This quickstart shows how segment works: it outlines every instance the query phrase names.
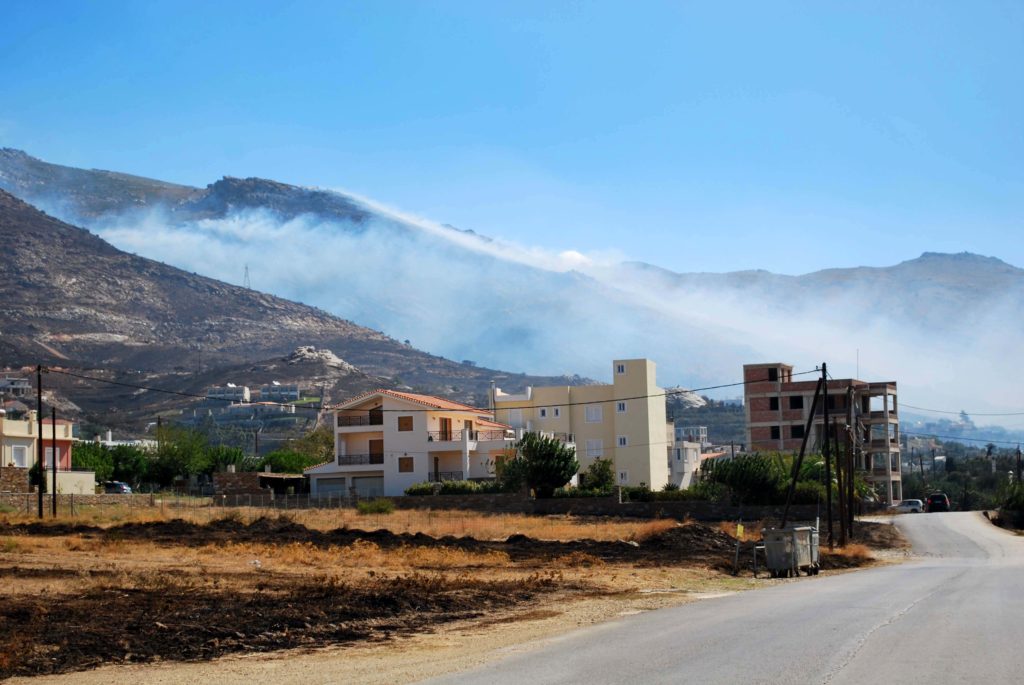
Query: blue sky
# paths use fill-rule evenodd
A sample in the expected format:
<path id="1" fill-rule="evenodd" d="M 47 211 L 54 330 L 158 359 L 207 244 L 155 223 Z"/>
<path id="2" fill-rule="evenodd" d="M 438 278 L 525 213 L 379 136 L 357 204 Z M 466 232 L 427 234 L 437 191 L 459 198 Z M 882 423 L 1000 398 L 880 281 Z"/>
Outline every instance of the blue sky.
<path id="1" fill-rule="evenodd" d="M 486 2 L 178 2 L 6 3 L 0 42 L 0 143 L 63 164 L 112 169 L 202 186 L 226 174 L 348 189 L 415 214 L 532 246 L 616 254 L 685 272 L 756 268 L 796 274 L 826 267 L 892 264 L 927 251 L 978 251 L 1024 267 L 1024 45 L 1024 4 L 1017 2 L 824 3 Z"/>

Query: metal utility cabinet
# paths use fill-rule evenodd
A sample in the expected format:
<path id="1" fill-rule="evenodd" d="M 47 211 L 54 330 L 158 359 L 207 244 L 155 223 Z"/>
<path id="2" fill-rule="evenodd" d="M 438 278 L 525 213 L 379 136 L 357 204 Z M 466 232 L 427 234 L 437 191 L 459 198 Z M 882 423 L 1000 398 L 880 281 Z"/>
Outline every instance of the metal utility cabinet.
<path id="1" fill-rule="evenodd" d="M 808 575 L 816 575 L 820 569 L 819 558 L 819 534 L 818 529 L 810 526 L 800 526 L 765 530 L 763 535 L 767 565 L 772 578 L 793 577 L 803 571 Z"/>

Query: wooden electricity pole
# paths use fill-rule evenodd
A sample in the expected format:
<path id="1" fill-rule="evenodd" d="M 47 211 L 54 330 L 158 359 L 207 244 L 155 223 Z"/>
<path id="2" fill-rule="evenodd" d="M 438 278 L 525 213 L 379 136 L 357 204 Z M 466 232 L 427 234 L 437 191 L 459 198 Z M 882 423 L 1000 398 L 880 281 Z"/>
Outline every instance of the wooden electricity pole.
<path id="1" fill-rule="evenodd" d="M 844 475 L 844 463 L 845 459 L 840 450 L 839 443 L 839 435 L 837 418 L 833 418 L 832 429 L 832 437 L 836 459 L 837 486 L 838 500 L 838 511 L 840 523 L 839 530 L 839 543 L 841 547 L 845 547 L 847 543 L 847 528 L 846 523 L 847 519 L 845 501 L 845 483 L 848 476 Z"/>
<path id="2" fill-rule="evenodd" d="M 52 510 L 52 515 L 55 519 L 57 515 L 57 494 L 58 496 L 57 484 L 58 452 L 56 434 L 56 411 L 55 407 L 51 406 L 51 430 L 52 462 L 52 490 L 51 494 Z"/>
<path id="3" fill-rule="evenodd" d="M 805 426 L 800 450 L 797 458 L 794 462 L 791 475 L 791 481 L 782 518 L 780 527 L 785 528 L 788 518 L 789 511 L 795 491 L 800 469 L 804 458 L 806 448 L 815 416 L 818 400 L 822 390 L 822 382 L 820 378 L 811 401 L 811 406 Z"/>
<path id="4" fill-rule="evenodd" d="M 830 437 L 828 432 L 829 426 L 827 365 L 823 361 L 822 368 L 823 427 L 823 451 L 825 463 L 826 496 L 827 510 L 827 525 L 829 549 L 834 549 L 833 525 L 832 494 L 831 461 Z"/>
<path id="5" fill-rule="evenodd" d="M 43 498 L 43 491 L 45 483 L 43 432 L 42 397 L 43 396 L 42 381 L 42 366 L 37 364 L 37 465 L 39 477 L 37 482 L 38 498 L 38 517 L 42 520 L 44 511 Z"/>
<path id="6" fill-rule="evenodd" d="M 857 442 L 856 437 L 856 427 L 854 423 L 855 410 L 854 406 L 855 396 L 852 384 L 847 387 L 847 453 L 846 457 L 848 478 L 847 483 L 847 491 L 844 495 L 847 502 L 847 519 L 844 523 L 848 529 L 848 539 L 853 540 L 853 531 L 855 495 L 854 483 L 856 466 L 855 447 Z"/>

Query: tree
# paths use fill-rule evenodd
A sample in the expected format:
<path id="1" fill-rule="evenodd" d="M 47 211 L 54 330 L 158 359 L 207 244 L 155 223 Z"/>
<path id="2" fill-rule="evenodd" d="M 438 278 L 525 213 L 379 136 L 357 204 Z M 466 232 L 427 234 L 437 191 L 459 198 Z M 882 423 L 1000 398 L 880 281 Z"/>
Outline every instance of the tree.
<path id="1" fill-rule="evenodd" d="M 607 459 L 597 458 L 581 475 L 581 480 L 580 487 L 590 490 L 611 491 L 615 483 L 614 469 L 611 461 Z"/>
<path id="2" fill-rule="evenodd" d="M 206 469 L 203 473 L 211 474 L 216 471 L 225 471 L 227 466 L 235 466 L 237 471 L 245 471 L 255 467 L 255 461 L 246 456 L 241 448 L 222 445 L 216 445 L 206 449 Z"/>
<path id="3" fill-rule="evenodd" d="M 579 464 L 575 457 L 575 449 L 552 437 L 544 437 L 534 432 L 526 432 L 516 445 L 517 455 L 513 461 L 521 461 L 521 468 L 527 485 L 534 490 L 538 498 L 552 497 L 555 489 L 565 485 L 579 469 Z"/>
<path id="4" fill-rule="evenodd" d="M 266 455 L 259 463 L 259 469 L 263 470 L 266 466 L 270 466 L 273 472 L 282 473 L 292 473 L 301 474 L 304 469 L 317 464 L 323 461 L 315 457 L 299 452 L 285 449 L 283 450 L 277 450 Z"/>
<path id="5" fill-rule="evenodd" d="M 113 456 L 108 448 L 100 443 L 92 442 L 84 442 L 76 444 L 72 451 L 72 468 L 90 471 L 94 472 L 96 481 L 101 482 L 111 480 L 114 472 L 114 463 Z"/>
<path id="6" fill-rule="evenodd" d="M 329 426 L 321 426 L 299 438 L 288 442 L 283 451 L 294 452 L 305 456 L 312 460 L 306 466 L 323 462 L 332 459 L 334 454 L 334 436 Z M 297 473 L 302 471 L 293 471 Z"/>
<path id="7" fill-rule="evenodd" d="M 127 483 L 135 489 L 147 478 L 150 464 L 150 455 L 144 450 L 138 447 L 127 445 L 117 445 L 110 449 L 113 470 L 111 479 Z"/>
<path id="8" fill-rule="evenodd" d="M 155 456 L 151 462 L 148 477 L 160 485 L 169 485 L 178 477 L 194 474 L 208 473 L 212 470 L 206 437 L 198 432 L 174 426 L 164 426 L 158 432 L 159 447 Z"/>

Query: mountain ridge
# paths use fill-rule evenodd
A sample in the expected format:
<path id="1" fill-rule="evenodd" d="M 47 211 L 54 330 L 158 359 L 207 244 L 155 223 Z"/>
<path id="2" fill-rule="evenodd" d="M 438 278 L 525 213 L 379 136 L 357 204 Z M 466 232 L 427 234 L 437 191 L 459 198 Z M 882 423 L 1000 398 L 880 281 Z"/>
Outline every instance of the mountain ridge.
<path id="1" fill-rule="evenodd" d="M 159 262 L 120 251 L 89 231 L 61 222 L 0 189 L 0 238 L 9 250 L 0 267 L 0 298 L 5 303 L 0 315 L 5 365 L 15 367 L 37 364 L 97 368 L 118 373 L 147 373 L 168 376 L 187 374 L 196 359 L 201 369 L 235 368 L 279 358 L 306 344 L 330 349 L 383 385 L 409 384 L 442 394 L 466 397 L 485 393 L 492 379 L 499 378 L 512 387 L 533 383 L 580 383 L 587 379 L 528 376 L 459 363 L 417 350 L 382 333 L 339 318 L 320 309 L 190 273 Z"/>
<path id="2" fill-rule="evenodd" d="M 647 357 L 658 361 L 658 382 L 665 386 L 718 386 L 735 380 L 745 362 L 784 360 L 806 369 L 827 359 L 830 368 L 870 378 L 896 378 L 919 404 L 963 404 L 963 388 L 939 384 L 936 367 L 967 380 L 981 408 L 1013 405 L 1016 390 L 1002 372 L 981 363 L 982 358 L 1024 363 L 1012 341 L 1024 334 L 1024 278 L 1021 270 L 993 257 L 932 252 L 888 266 L 824 269 L 795 276 L 755 270 L 720 273 L 677 273 L 654 265 L 576 260 L 378 208 L 372 201 L 268 180 L 228 178 L 198 189 L 51 167 L 22 155 L 0 155 L 0 185 L 70 216 L 76 208 L 109 214 L 81 223 L 119 247 L 223 280 L 241 280 L 244 262 L 260 288 L 383 332 L 450 359 L 476 360 L 483 366 L 606 377 L 610 359 Z M 796 253 L 782 268 L 795 272 L 806 258 Z M 376 372 L 341 349 L 341 355 L 372 374 Z M 208 205 L 196 205 L 198 197 L 211 198 Z"/>

